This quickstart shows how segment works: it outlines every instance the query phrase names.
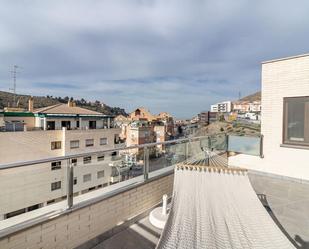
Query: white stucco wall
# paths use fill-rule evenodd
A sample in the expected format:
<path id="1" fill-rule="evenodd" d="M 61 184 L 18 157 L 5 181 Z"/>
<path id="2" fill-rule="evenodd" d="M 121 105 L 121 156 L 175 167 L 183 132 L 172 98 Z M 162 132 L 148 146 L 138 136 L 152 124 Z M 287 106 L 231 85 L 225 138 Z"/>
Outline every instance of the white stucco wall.
<path id="1" fill-rule="evenodd" d="M 282 142 L 283 126 L 283 97 L 309 96 L 309 55 L 306 56 L 303 56 L 270 62 L 262 64 L 262 115 L 261 132 L 264 136 L 264 164 L 269 166 L 264 169 L 269 172 L 302 179 L 309 179 L 309 150 L 304 149 L 300 149 L 280 147 Z"/>
<path id="2" fill-rule="evenodd" d="M 241 154 L 229 157 L 229 165 L 232 166 L 244 167 L 249 169 L 283 176 L 296 178 L 302 180 L 309 180 L 309 148 L 302 148 L 282 147 L 283 125 L 283 97 L 290 97 L 309 96 L 309 54 L 300 56 L 266 62 L 262 64 L 262 101 L 261 124 L 261 132 L 264 136 L 263 148 L 264 154 L 264 158 L 249 155 Z"/>

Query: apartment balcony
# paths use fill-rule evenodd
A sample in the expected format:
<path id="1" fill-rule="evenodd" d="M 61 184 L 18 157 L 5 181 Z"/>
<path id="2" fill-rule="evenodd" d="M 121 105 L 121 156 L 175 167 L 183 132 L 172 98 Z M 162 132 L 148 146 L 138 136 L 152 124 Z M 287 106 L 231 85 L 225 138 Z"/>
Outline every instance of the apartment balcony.
<path id="1" fill-rule="evenodd" d="M 61 165 L 65 168 L 52 171 L 53 177 L 61 179 L 61 189 L 46 193 L 40 196 L 52 195 L 56 198 L 56 193 L 63 197 L 52 203 L 42 205 L 35 209 L 10 217 L 0 221 L 0 248 L 95 248 L 110 249 L 114 248 L 139 249 L 155 248 L 162 231 L 152 226 L 148 220 L 148 215 L 151 210 L 161 203 L 162 196 L 166 194 L 172 198 L 174 170 L 175 165 L 194 157 L 204 155 L 203 147 L 222 155 L 227 155 L 231 158 L 236 155 L 249 154 L 261 160 L 263 153 L 263 139 L 259 137 L 252 138 L 217 135 L 218 136 L 184 139 L 143 145 L 92 153 L 88 156 L 116 153 L 126 170 L 119 170 L 117 181 L 104 184 L 97 179 L 89 182 L 80 183 L 80 174 L 85 174 L 89 166 L 69 163 L 74 156 L 0 165 L 0 181 L 12 176 L 17 177 L 18 172 L 26 178 L 40 170 L 34 165 L 44 165 L 59 160 L 68 163 Z M 250 171 L 249 176 L 253 186 L 259 195 L 263 186 L 268 186 L 266 195 L 261 198 L 263 204 L 285 234 L 298 245 L 309 238 L 305 225 L 296 227 L 293 225 L 302 221 L 307 214 L 305 206 L 301 202 L 297 203 L 303 211 L 298 213 L 292 212 L 293 200 L 289 199 L 283 201 L 277 196 L 288 189 L 294 195 L 294 199 L 301 195 L 305 197 L 309 190 L 308 186 L 295 182 L 291 182 L 287 185 L 283 179 L 269 177 L 254 171 Z M 15 191 L 14 195 L 3 187 L 0 196 L 0 213 L 6 212 L 15 205 L 19 206 L 26 202 L 29 207 L 32 199 L 38 202 L 37 197 L 41 192 L 37 189 L 41 179 L 37 177 L 37 184 L 33 183 L 35 188 L 18 183 L 20 187 L 29 187 L 22 192 Z M 98 173 L 105 169 L 105 174 L 110 164 L 115 162 L 105 157 L 103 163 L 95 166 Z M 136 155 L 136 161 L 129 161 L 126 156 L 137 148 L 142 148 L 142 154 Z M 288 218 L 281 210 L 288 207 L 292 213 Z M 158 154 L 158 146 L 162 143 L 164 148 Z M 49 182 L 43 181 L 41 188 L 45 184 L 49 190 Z M 82 191 L 85 185 L 88 191 Z M 89 165 L 92 171 L 94 166 Z"/>

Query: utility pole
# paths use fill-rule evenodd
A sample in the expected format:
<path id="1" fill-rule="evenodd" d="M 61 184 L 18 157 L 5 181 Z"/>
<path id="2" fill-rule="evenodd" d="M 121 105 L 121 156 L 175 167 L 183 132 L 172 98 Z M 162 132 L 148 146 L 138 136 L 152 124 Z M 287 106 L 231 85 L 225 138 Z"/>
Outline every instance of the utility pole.
<path id="1" fill-rule="evenodd" d="M 238 96 L 238 100 L 242 99 L 241 98 L 241 92 L 239 90 Z"/>
<path id="2" fill-rule="evenodd" d="M 17 75 L 18 71 L 16 70 L 19 68 L 16 64 L 15 66 L 14 64 L 13 69 L 14 70 L 10 71 L 12 75 L 13 81 L 13 88 L 11 88 L 9 89 L 13 91 L 13 106 L 17 105 L 16 104 L 16 87 Z"/>

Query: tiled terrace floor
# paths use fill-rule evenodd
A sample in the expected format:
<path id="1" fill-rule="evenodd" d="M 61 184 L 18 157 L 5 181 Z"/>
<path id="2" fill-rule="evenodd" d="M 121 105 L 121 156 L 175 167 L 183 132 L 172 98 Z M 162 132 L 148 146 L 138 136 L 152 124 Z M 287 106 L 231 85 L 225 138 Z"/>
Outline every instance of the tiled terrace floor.
<path id="1" fill-rule="evenodd" d="M 147 216 L 123 231 L 114 235 L 110 238 L 104 241 L 92 249 L 154 249 L 159 239 L 161 232 L 162 231 L 152 226 L 149 221 Z"/>

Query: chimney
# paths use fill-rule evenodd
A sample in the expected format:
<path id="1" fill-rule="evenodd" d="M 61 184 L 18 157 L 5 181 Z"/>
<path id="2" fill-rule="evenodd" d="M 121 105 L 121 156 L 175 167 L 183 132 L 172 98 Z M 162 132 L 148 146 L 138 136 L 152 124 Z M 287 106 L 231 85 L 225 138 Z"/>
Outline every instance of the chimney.
<path id="1" fill-rule="evenodd" d="M 34 105 L 34 101 L 32 96 L 31 96 L 28 101 L 28 110 L 29 112 L 33 112 L 34 108 L 33 109 Z"/>
<path id="2" fill-rule="evenodd" d="M 74 102 L 72 100 L 68 100 L 68 107 L 73 107 L 74 106 Z"/>

